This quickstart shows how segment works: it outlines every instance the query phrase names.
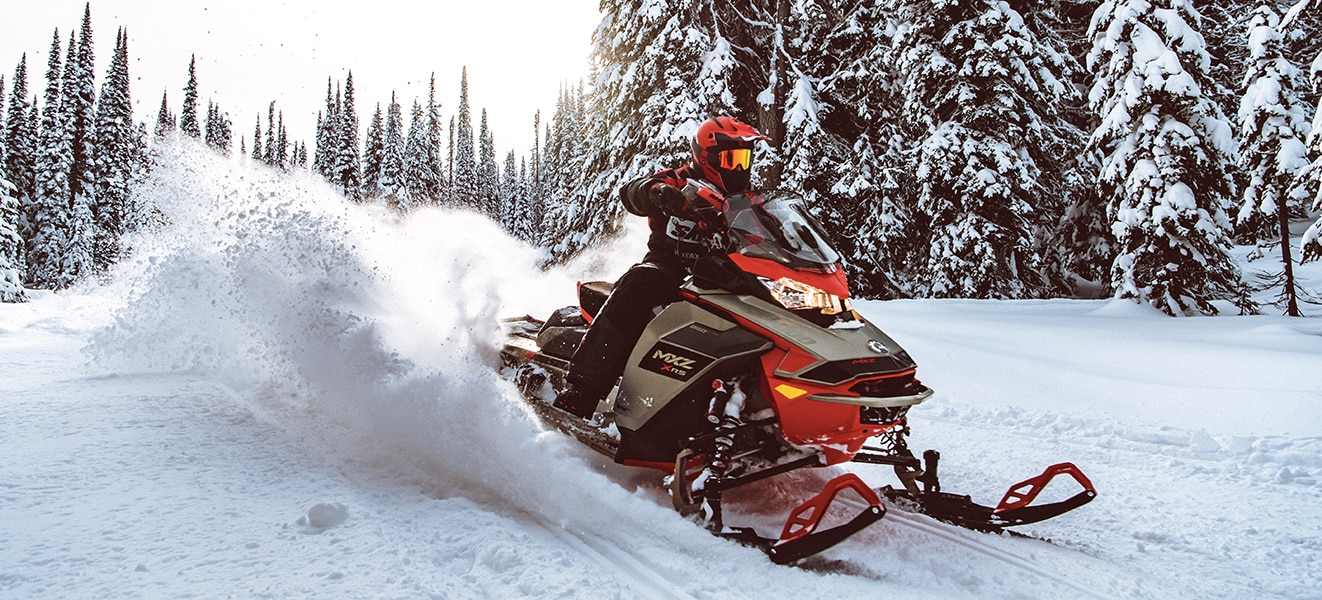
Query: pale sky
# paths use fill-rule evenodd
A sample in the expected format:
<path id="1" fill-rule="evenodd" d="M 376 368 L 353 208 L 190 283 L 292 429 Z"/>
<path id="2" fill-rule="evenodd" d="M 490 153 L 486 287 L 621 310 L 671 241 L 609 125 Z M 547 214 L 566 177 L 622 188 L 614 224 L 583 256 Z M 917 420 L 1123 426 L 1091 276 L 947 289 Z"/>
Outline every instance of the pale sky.
<path id="1" fill-rule="evenodd" d="M 378 102 L 386 109 L 392 89 L 398 94 L 406 129 L 414 97 L 425 106 L 430 75 L 436 72 L 437 96 L 448 137 L 448 120 L 457 113 L 461 71 L 467 65 L 475 136 L 485 107 L 500 163 L 511 149 L 525 157 L 533 143 L 533 115 L 540 108 L 544 125 L 553 111 L 561 84 L 588 78 L 591 35 L 601 21 L 597 0 L 492 0 L 436 1 L 372 0 L 351 3 L 266 0 L 189 1 L 185 0 L 92 0 L 91 11 L 98 92 L 112 54 L 117 28 L 128 28 L 134 119 L 154 123 L 163 92 L 168 92 L 172 112 L 180 114 L 190 55 L 196 54 L 201 120 L 209 100 L 217 102 L 232 119 L 236 150 L 241 135 L 250 147 L 257 114 L 264 114 L 273 99 L 291 137 L 313 147 L 317 111 L 324 110 L 328 77 L 341 84 L 352 69 L 362 137 Z M 0 74 L 4 75 L 6 108 L 16 65 L 26 51 L 29 94 L 42 95 L 53 30 L 59 28 L 63 56 L 70 35 L 79 29 L 86 0 L 0 0 Z"/>

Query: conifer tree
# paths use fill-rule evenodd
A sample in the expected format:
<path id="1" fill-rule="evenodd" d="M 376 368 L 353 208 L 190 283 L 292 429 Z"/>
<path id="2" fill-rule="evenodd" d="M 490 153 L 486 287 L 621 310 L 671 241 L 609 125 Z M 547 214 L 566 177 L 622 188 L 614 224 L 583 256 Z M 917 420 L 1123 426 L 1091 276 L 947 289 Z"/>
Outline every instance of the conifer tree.
<path id="1" fill-rule="evenodd" d="M 1320 213 L 1317 221 L 1306 230 L 1300 242 L 1301 264 L 1322 258 L 1322 49 L 1318 49 L 1312 62 L 1311 72 L 1312 90 L 1318 101 L 1311 130 L 1307 140 L 1311 162 L 1309 166 L 1300 176 L 1302 185 L 1313 193 L 1312 211 Z M 1318 18 L 1322 13 L 1322 0 L 1299 0 L 1287 13 L 1281 26 L 1283 30 L 1290 31 L 1297 29 L 1301 31 L 1311 26 L 1315 32 L 1318 28 Z M 1313 41 L 1317 42 L 1317 36 L 1312 36 Z"/>
<path id="2" fill-rule="evenodd" d="M 480 210 L 480 197 L 477 167 L 477 160 L 474 154 L 474 138 L 469 100 L 466 67 L 462 71 L 457 121 L 457 137 L 454 152 L 454 182 L 453 199 L 459 206 Z"/>
<path id="3" fill-rule="evenodd" d="M 420 103 L 415 98 L 411 112 L 411 120 L 404 149 L 401 189 L 397 203 L 398 208 L 403 212 L 407 212 L 419 206 L 435 202 L 436 198 L 428 195 L 434 188 L 433 178 L 436 172 L 429 166 L 426 136 L 427 121 Z"/>
<path id="4" fill-rule="evenodd" d="M 499 168 L 496 162 L 493 135 L 489 128 L 486 110 L 482 109 L 481 114 L 478 142 L 478 210 L 489 218 L 499 222 L 499 202 L 498 197 L 499 175 Z"/>
<path id="5" fill-rule="evenodd" d="M 392 98 L 387 110 L 381 161 L 380 194 L 391 205 L 397 204 L 398 198 L 402 193 L 402 183 L 405 149 L 401 108 L 393 91 Z"/>
<path id="6" fill-rule="evenodd" d="M 5 166 L 7 162 L 8 149 L 7 139 L 4 130 L 0 128 L 0 177 L 4 177 L 6 170 Z M 2 97 L 0 97 L 0 127 L 6 123 L 5 114 L 5 108 Z M 0 93 L 4 90 L 5 79 L 3 74 L 0 74 Z"/>
<path id="7" fill-rule="evenodd" d="M 1244 237 L 1250 240 L 1274 239 L 1281 253 L 1282 267 L 1280 274 L 1266 276 L 1281 289 L 1280 298 L 1289 316 L 1301 316 L 1298 304 L 1298 290 L 1294 275 L 1289 225 L 1292 208 L 1298 208 L 1307 193 L 1298 187 L 1299 176 L 1309 165 L 1306 139 L 1310 129 L 1304 104 L 1293 84 L 1301 79 L 1297 68 L 1283 56 L 1283 36 L 1279 29 L 1281 20 L 1271 0 L 1257 0 L 1249 25 L 1248 38 L 1248 70 L 1244 78 L 1244 92 L 1239 111 L 1241 141 L 1239 163 L 1247 178 L 1237 222 Z"/>
<path id="8" fill-rule="evenodd" d="M 362 179 L 363 197 L 369 199 L 378 197 L 381 193 L 382 171 L 385 151 L 384 126 L 381 105 L 378 103 L 366 131 L 363 158 Z"/>
<path id="9" fill-rule="evenodd" d="M 895 61 L 891 38 L 892 8 L 869 2 L 804 2 L 775 9 L 776 35 L 771 41 L 779 58 L 770 64 L 772 79 L 758 101 L 765 120 L 772 120 L 772 109 L 780 108 L 783 130 L 781 142 L 759 154 L 759 175 L 767 158 L 783 162 L 780 186 L 801 191 L 838 249 L 846 256 L 852 292 L 871 297 L 892 297 L 909 293 L 891 278 L 909 276 L 901 267 L 918 264 L 918 245 L 912 224 L 916 214 L 912 196 L 899 181 L 909 173 L 903 158 L 892 156 L 890 140 L 899 140 L 898 100 L 901 95 L 892 80 Z"/>
<path id="10" fill-rule="evenodd" d="M 278 132 L 276 140 L 276 158 L 274 166 L 282 170 L 288 170 L 291 162 L 289 155 L 287 132 L 283 122 L 283 110 L 277 114 L 277 128 Z"/>
<path id="11" fill-rule="evenodd" d="M 339 108 L 339 117 L 336 127 L 334 181 L 346 197 L 356 201 L 362 199 L 361 161 L 359 150 L 359 122 L 356 112 L 352 71 L 349 71 L 345 84 L 343 100 Z"/>
<path id="12" fill-rule="evenodd" d="M 21 209 L 32 197 L 33 189 L 33 168 L 36 152 L 36 132 L 32 125 L 32 117 L 37 111 L 28 98 L 26 54 L 24 54 L 15 71 L 8 103 L 8 111 L 6 115 L 4 135 L 7 150 L 3 166 L 4 176 L 14 185 L 13 196 Z M 13 223 L 22 231 L 25 218 L 21 218 Z"/>
<path id="13" fill-rule="evenodd" d="M 93 253 L 95 226 L 90 197 L 90 177 L 87 173 L 87 126 L 84 117 L 92 102 L 84 100 L 85 89 L 91 85 L 84 82 L 84 72 L 91 70 L 80 58 L 91 50 L 85 50 L 83 44 L 75 44 L 75 39 L 71 35 L 61 85 L 61 118 L 65 140 L 68 145 L 68 161 L 65 166 L 68 195 L 65 201 L 63 243 L 59 248 L 60 253 L 56 258 L 57 276 L 53 286 L 57 289 L 65 289 L 94 273 Z"/>
<path id="14" fill-rule="evenodd" d="M 526 168 L 528 172 L 523 179 L 523 200 L 520 218 L 521 225 L 517 229 L 520 239 L 540 245 L 542 237 L 541 219 L 543 208 L 542 200 L 543 196 L 543 184 L 540 176 L 542 160 L 541 151 L 541 110 L 534 113 L 533 144 L 529 164 Z"/>
<path id="15" fill-rule="evenodd" d="M 60 38 L 56 29 L 48 61 L 47 82 L 43 102 L 39 132 L 39 150 L 34 167 L 34 194 L 29 216 L 31 220 L 31 236 L 26 239 L 27 249 L 28 281 L 38 288 L 59 288 L 64 281 L 62 277 L 62 261 L 68 242 L 70 203 L 68 177 L 72 160 L 72 150 L 61 105 L 60 85 L 61 81 Z"/>
<path id="16" fill-rule="evenodd" d="M 26 291 L 23 285 L 23 273 L 25 269 L 23 258 L 25 251 L 23 238 L 19 234 L 16 224 L 19 214 L 18 200 L 12 195 L 16 187 L 0 173 L 0 303 L 18 303 L 27 301 Z"/>
<path id="17" fill-rule="evenodd" d="M 1090 33 L 1094 43 L 1088 62 L 1097 79 L 1088 97 L 1101 124 L 1092 136 L 1092 144 L 1106 154 L 1100 183 L 1116 237 L 1117 255 L 1112 267 L 1111 284 L 1117 297 L 1149 304 L 1172 315 L 1216 313 L 1212 300 L 1229 299 L 1247 308 L 1238 270 L 1228 255 L 1230 223 L 1226 211 L 1233 189 L 1228 167 L 1233 151 L 1228 123 L 1216 105 L 1202 94 L 1210 61 L 1201 38 L 1189 24 L 1199 17 L 1188 0 L 1172 0 L 1170 9 L 1161 9 L 1145 0 L 1105 0 L 1095 14 Z"/>
<path id="18" fill-rule="evenodd" d="M 518 212 L 520 180 L 519 173 L 516 169 L 516 159 L 514 151 L 510 151 L 505 158 L 503 176 L 500 180 L 497 201 L 498 212 L 497 217 L 499 222 L 507 232 L 513 233 L 515 228 L 514 222 Z"/>
<path id="19" fill-rule="evenodd" d="M 256 118 L 254 133 L 254 140 L 251 157 L 254 162 L 265 162 L 265 155 L 262 148 L 261 123 L 261 116 L 259 112 Z"/>
<path id="20" fill-rule="evenodd" d="M 188 71 L 188 81 L 184 90 L 184 99 L 179 121 L 179 130 L 184 134 L 193 138 L 201 138 L 200 122 L 198 116 L 198 84 L 196 74 L 195 55 L 190 58 L 190 63 Z"/>
<path id="21" fill-rule="evenodd" d="M 172 134 L 176 129 L 176 118 L 170 111 L 168 101 L 168 91 L 163 93 L 161 104 L 158 113 L 156 124 L 154 130 L 155 137 L 159 139 L 164 138 Z"/>
<path id="22" fill-rule="evenodd" d="M 332 181 L 335 162 L 336 152 L 335 148 L 336 140 L 336 124 L 338 120 L 339 101 L 333 92 L 332 79 L 328 77 L 326 105 L 326 110 L 324 114 L 319 114 L 313 160 L 313 170 L 327 180 Z"/>
<path id="23" fill-rule="evenodd" d="M 954 3 L 917 0 L 903 14 L 911 24 L 896 40 L 903 101 L 899 117 L 905 136 L 916 143 L 915 182 L 918 234 L 928 245 L 915 277 L 918 293 L 927 296 L 1011 298 L 1040 296 L 1052 287 L 1043 268 L 1038 212 L 1055 213 L 1051 206 L 1062 189 L 1060 158 L 1078 152 L 1068 141 L 1053 137 L 1052 125 L 1074 89 L 1058 76 L 1065 62 L 1061 54 L 1042 42 L 1006 3 L 989 0 Z"/>
<path id="24" fill-rule="evenodd" d="M 520 167 L 517 191 L 517 201 L 510 203 L 513 210 L 511 232 L 516 238 L 532 243 L 536 243 L 538 239 L 540 210 L 540 206 L 535 193 L 534 169 L 529 169 L 529 159 L 523 159 L 520 163 Z"/>
<path id="25" fill-rule="evenodd" d="M 437 202 L 449 197 L 450 193 L 447 178 L 443 175 L 441 118 L 439 112 L 440 107 L 435 98 L 436 90 L 435 75 L 433 72 L 430 79 L 425 141 L 426 161 L 428 165 L 428 180 L 431 187 L 427 194 Z"/>
<path id="26" fill-rule="evenodd" d="M 95 202 L 92 206 L 92 213 L 96 226 L 93 249 L 93 261 L 97 274 L 104 275 L 111 265 L 119 261 L 123 255 L 122 242 L 130 215 L 130 195 L 134 177 L 136 154 L 136 131 L 132 122 L 127 34 L 122 28 L 118 31 L 113 57 L 97 102 L 94 129 L 93 163 L 95 174 Z"/>
<path id="27" fill-rule="evenodd" d="M 228 115 L 217 103 L 214 108 L 214 117 L 209 117 L 208 127 L 211 138 L 207 143 L 218 150 L 223 154 L 228 155 L 232 149 L 233 125 Z"/>
<path id="28" fill-rule="evenodd" d="M 689 0 L 681 10 L 657 10 L 655 3 L 639 0 L 602 0 L 599 8 L 607 16 L 594 34 L 593 50 L 599 76 L 588 111 L 594 116 L 582 139 L 600 140 L 584 153 L 582 173 L 589 179 L 569 186 L 543 184 L 557 194 L 545 197 L 544 228 L 555 231 L 553 253 L 562 257 L 582 249 L 592 240 L 618 230 L 622 210 L 615 198 L 616 188 L 628 181 L 666 167 L 675 167 L 688 159 L 690 137 L 700 123 L 711 116 L 725 115 L 756 123 L 755 97 L 766 81 L 753 81 L 746 63 L 758 50 L 730 41 L 754 19 L 745 19 L 734 5 L 703 0 Z M 544 168 L 553 160 L 549 143 L 542 159 L 543 181 L 554 174 Z M 572 191 L 574 197 L 562 197 L 562 191 Z"/>
<path id="29" fill-rule="evenodd" d="M 275 101 L 271 101 L 268 106 L 267 121 L 267 128 L 262 157 L 263 162 L 268 166 L 275 166 L 278 164 L 277 149 L 277 141 L 278 131 L 276 123 L 276 118 Z"/>
<path id="30" fill-rule="evenodd" d="M 92 132 L 95 115 L 94 105 L 96 94 L 94 79 L 94 59 L 90 13 L 90 2 L 85 8 L 76 53 L 65 65 L 66 82 L 63 91 L 66 108 L 72 152 L 71 172 L 69 177 L 70 193 L 75 202 L 90 203 L 92 199 L 83 197 L 92 194 L 93 180 L 93 167 L 91 163 L 93 151 L 93 137 Z"/>

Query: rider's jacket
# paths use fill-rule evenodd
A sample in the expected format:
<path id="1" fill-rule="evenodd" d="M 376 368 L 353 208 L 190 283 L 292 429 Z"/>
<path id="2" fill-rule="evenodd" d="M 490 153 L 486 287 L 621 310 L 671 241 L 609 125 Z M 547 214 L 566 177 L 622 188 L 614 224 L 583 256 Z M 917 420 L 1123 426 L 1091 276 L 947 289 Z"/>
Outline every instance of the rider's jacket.
<path id="1" fill-rule="evenodd" d="M 704 225 L 704 221 L 710 221 L 712 215 L 719 215 L 720 206 L 706 207 L 706 220 L 690 202 L 706 202 L 700 199 L 691 200 L 678 210 L 656 204 L 650 192 L 652 187 L 660 182 L 682 190 L 690 181 L 716 189 L 702 178 L 700 171 L 691 165 L 687 164 L 676 169 L 666 169 L 626 184 L 619 189 L 620 200 L 630 213 L 648 218 L 651 231 L 648 243 L 648 254 L 645 260 L 690 271 L 697 259 L 714 253 L 710 245 L 711 228 Z"/>

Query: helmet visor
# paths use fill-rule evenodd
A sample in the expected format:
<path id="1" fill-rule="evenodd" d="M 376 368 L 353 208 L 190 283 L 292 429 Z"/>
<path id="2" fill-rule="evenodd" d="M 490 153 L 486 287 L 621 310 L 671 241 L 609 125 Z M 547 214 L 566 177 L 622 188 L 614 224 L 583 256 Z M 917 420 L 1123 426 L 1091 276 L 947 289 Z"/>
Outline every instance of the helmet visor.
<path id="1" fill-rule="evenodd" d="M 752 150 L 747 148 L 737 148 L 731 149 L 721 150 L 717 152 L 717 164 L 720 169 L 725 170 L 748 170 L 751 165 Z"/>

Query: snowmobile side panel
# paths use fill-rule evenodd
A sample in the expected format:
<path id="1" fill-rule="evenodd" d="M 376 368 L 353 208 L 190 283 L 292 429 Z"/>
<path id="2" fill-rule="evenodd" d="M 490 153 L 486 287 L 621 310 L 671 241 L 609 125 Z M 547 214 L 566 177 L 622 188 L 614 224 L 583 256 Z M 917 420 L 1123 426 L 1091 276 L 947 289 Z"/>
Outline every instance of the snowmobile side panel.
<path id="1" fill-rule="evenodd" d="M 712 379 L 738 373 L 760 354 L 772 348 L 772 343 L 736 326 L 731 322 L 689 303 L 674 303 L 662 311 L 648 326 L 627 363 L 623 379 L 614 401 L 615 422 L 620 432 L 620 448 L 616 456 L 617 462 L 636 461 L 660 462 L 673 460 L 685 440 L 709 430 L 712 424 L 707 421 Z"/>
<path id="2" fill-rule="evenodd" d="M 622 429 L 639 430 L 645 426 L 673 400 L 696 382 L 710 381 L 712 373 L 732 363 L 764 352 L 773 346 L 769 341 L 737 327 L 734 323 L 689 303 L 670 304 L 649 324 L 629 358 L 615 406 L 616 422 Z M 710 390 L 704 390 L 702 401 L 709 399 Z"/>

